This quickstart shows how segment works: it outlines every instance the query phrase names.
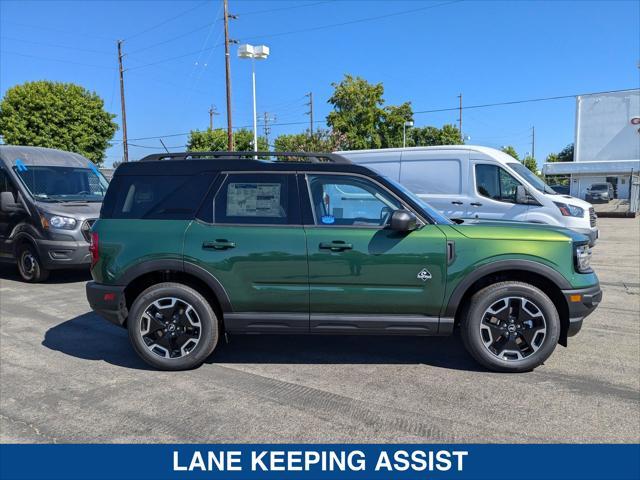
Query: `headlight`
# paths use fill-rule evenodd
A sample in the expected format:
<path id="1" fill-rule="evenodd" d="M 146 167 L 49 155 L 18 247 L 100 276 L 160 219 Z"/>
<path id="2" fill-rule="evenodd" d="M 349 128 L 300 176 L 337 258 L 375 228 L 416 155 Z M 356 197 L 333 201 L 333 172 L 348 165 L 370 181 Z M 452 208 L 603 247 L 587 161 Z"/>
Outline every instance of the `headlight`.
<path id="1" fill-rule="evenodd" d="M 72 230 L 76 227 L 77 223 L 76 219 L 69 217 L 61 216 L 57 215 L 41 214 L 42 224 L 45 229 L 50 227 L 59 229 L 63 229 Z"/>
<path id="2" fill-rule="evenodd" d="M 584 273 L 591 271 L 590 264 L 592 254 L 589 245 L 583 244 L 585 245 L 579 245 L 575 247 L 575 267 L 577 272 Z"/>
<path id="3" fill-rule="evenodd" d="M 567 216 L 583 218 L 584 214 L 584 209 L 573 205 L 558 202 L 554 202 L 561 212 L 563 216 Z"/>

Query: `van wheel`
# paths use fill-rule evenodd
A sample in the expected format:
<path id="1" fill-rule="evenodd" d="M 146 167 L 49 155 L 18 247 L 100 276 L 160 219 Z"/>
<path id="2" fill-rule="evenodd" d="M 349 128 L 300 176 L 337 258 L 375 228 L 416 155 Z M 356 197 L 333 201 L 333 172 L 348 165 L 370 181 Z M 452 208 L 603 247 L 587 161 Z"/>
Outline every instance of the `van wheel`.
<path id="1" fill-rule="evenodd" d="M 44 268 L 38 255 L 34 247 L 29 244 L 22 244 L 17 251 L 17 264 L 20 275 L 24 281 L 35 283 L 44 281 L 49 277 L 50 271 Z"/>
<path id="2" fill-rule="evenodd" d="M 128 317 L 128 330 L 130 340 L 135 350 L 144 361 L 160 370 L 183 370 L 197 367 L 202 364 L 214 349 L 218 341 L 218 319 L 210 304 L 199 292 L 185 285 L 177 283 L 160 283 L 147 289 L 134 301 Z"/>
<path id="3" fill-rule="evenodd" d="M 467 350 L 479 363 L 492 370 L 502 372 L 521 372 L 530 371 L 543 363 L 554 351 L 560 335 L 560 321 L 556 307 L 547 295 L 538 288 L 522 282 L 510 281 L 495 284 L 482 289 L 473 295 L 461 325 L 461 331 L 463 342 Z"/>

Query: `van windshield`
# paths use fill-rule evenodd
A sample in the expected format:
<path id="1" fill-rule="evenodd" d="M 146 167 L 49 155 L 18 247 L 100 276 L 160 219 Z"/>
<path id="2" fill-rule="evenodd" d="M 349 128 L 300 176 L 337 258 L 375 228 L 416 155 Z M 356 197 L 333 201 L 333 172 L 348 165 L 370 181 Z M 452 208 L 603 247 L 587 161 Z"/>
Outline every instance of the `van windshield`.
<path id="1" fill-rule="evenodd" d="M 388 177 L 384 176 L 383 178 L 408 197 L 415 203 L 424 210 L 426 214 L 430 217 L 438 224 L 444 224 L 449 225 L 454 223 L 451 220 L 440 213 L 435 209 L 400 183 L 393 180 Z"/>
<path id="2" fill-rule="evenodd" d="M 554 195 L 558 194 L 542 180 L 521 163 L 508 163 L 507 165 L 510 167 L 536 189 L 541 192 Z"/>
<path id="3" fill-rule="evenodd" d="M 107 181 L 101 173 L 89 168 L 49 166 L 31 166 L 20 168 L 14 167 L 14 170 L 32 196 L 40 201 L 65 202 L 69 201 L 102 202 L 108 186 Z"/>
<path id="4" fill-rule="evenodd" d="M 608 185 L 606 184 L 595 184 L 591 185 L 591 190 L 594 191 L 604 191 L 608 190 Z"/>

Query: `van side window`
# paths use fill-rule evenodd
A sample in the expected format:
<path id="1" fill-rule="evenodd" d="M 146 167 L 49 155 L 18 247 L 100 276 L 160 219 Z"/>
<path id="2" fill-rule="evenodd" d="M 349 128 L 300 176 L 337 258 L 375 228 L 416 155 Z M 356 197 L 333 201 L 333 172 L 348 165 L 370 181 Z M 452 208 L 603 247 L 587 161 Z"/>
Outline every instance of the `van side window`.
<path id="1" fill-rule="evenodd" d="M 300 224 L 299 205 L 294 174 L 272 174 L 237 173 L 228 175 L 215 197 L 213 204 L 213 224 L 262 225 L 277 225 Z"/>
<path id="2" fill-rule="evenodd" d="M 394 210 L 402 208 L 401 203 L 382 188 L 367 179 L 342 175 L 335 176 L 329 175 L 308 175 L 309 187 L 316 225 L 331 226 L 357 226 L 384 227 L 388 222 L 390 215 Z"/>
<path id="3" fill-rule="evenodd" d="M 505 170 L 496 165 L 482 164 L 476 164 L 475 169 L 476 188 L 479 194 L 486 197 L 499 201 L 511 203 L 516 203 L 517 193 L 517 186 L 522 185 L 518 181 Z"/>

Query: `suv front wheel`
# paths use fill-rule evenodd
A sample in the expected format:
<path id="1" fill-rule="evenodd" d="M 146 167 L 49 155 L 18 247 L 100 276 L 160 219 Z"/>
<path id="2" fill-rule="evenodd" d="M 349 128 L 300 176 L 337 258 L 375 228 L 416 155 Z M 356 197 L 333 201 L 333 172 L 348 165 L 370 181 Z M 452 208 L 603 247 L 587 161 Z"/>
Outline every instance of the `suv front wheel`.
<path id="1" fill-rule="evenodd" d="M 492 370 L 504 372 L 522 372 L 532 370 L 543 363 L 554 351 L 560 335 L 560 322 L 557 310 L 550 298 L 538 288 L 524 282 L 508 281 L 488 286 L 474 294 L 461 324 L 462 339 L 467 350 L 479 363 Z"/>
<path id="2" fill-rule="evenodd" d="M 143 360 L 154 367 L 164 370 L 181 370 L 194 368 L 202 364 L 215 348 L 218 340 L 218 319 L 210 304 L 199 292 L 185 285 L 176 283 L 160 283 L 145 290 L 134 302 L 128 316 L 128 329 L 130 341 L 138 354 Z"/>

